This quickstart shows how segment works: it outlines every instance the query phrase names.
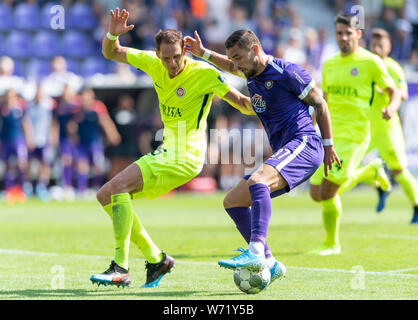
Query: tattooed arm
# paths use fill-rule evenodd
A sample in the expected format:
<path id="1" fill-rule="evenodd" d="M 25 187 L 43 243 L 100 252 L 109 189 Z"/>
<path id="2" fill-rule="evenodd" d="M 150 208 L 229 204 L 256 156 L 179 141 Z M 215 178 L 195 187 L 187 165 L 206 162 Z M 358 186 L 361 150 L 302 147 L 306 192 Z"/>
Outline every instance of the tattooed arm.
<path id="1" fill-rule="evenodd" d="M 312 106 L 315 110 L 315 114 L 317 123 L 320 129 L 323 140 L 325 154 L 324 157 L 324 166 L 325 176 L 329 175 L 328 174 L 328 169 L 331 169 L 335 160 L 340 167 L 341 165 L 340 161 L 335 151 L 332 140 L 332 132 L 330 116 L 329 115 L 327 103 L 323 97 L 321 96 L 316 88 L 313 88 L 303 100 L 306 104 Z"/>

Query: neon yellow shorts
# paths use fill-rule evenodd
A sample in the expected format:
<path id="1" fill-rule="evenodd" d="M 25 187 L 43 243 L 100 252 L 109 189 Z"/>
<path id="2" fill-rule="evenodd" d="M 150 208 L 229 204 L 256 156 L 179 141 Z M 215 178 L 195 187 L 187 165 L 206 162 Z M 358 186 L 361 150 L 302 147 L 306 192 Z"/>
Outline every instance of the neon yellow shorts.
<path id="1" fill-rule="evenodd" d="M 159 148 L 147 154 L 134 162 L 140 167 L 143 179 L 143 187 L 141 191 L 131 195 L 133 199 L 143 198 L 152 199 L 165 194 L 178 187 L 186 183 L 199 174 L 203 166 L 203 161 L 200 161 L 194 158 L 181 155 L 179 159 L 178 153 L 173 149 Z"/>
<path id="2" fill-rule="evenodd" d="M 407 159 L 405 149 L 405 145 L 403 133 L 399 118 L 397 115 L 387 123 L 376 124 L 376 129 L 371 131 L 371 135 L 372 139 L 369 148 L 369 150 L 376 148 L 380 156 L 385 162 L 387 166 L 390 170 L 399 170 L 407 168 Z M 387 120 L 379 120 L 383 122 Z"/>
<path id="3" fill-rule="evenodd" d="M 348 178 L 352 173 L 352 172 L 358 168 L 367 152 L 369 144 L 369 139 L 368 139 L 361 143 L 351 141 L 342 139 L 334 140 L 334 147 L 341 163 L 341 167 L 337 167 L 339 166 L 335 162 L 331 170 L 328 170 L 328 177 L 325 177 L 324 170 L 324 165 L 323 163 L 311 177 L 309 182 L 313 185 L 321 185 L 323 178 L 337 185 L 342 185 Z"/>

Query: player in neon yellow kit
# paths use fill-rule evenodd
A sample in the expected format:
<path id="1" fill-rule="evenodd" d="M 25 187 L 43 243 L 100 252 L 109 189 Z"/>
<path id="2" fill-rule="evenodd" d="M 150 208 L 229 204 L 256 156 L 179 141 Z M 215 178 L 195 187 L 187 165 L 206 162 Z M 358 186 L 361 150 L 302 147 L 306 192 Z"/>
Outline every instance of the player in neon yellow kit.
<path id="1" fill-rule="evenodd" d="M 370 105 L 372 100 L 374 84 L 386 91 L 390 97 L 389 104 L 382 111 L 383 115 L 389 114 L 395 110 L 400 102 L 400 97 L 390 77 L 382 60 L 377 56 L 362 48 L 358 44 L 362 32 L 354 27 L 356 17 L 349 15 L 341 14 L 336 17 L 335 24 L 335 36 L 341 51 L 326 61 L 323 66 L 322 88 L 328 104 L 332 124 L 335 149 L 341 161 L 341 167 L 334 166 L 327 177 L 323 177 L 323 168 L 319 168 L 311 178 L 311 195 L 314 200 L 321 202 L 323 222 L 326 233 L 326 239 L 320 248 L 311 251 L 311 253 L 323 255 L 339 254 L 341 250 L 339 239 L 339 223 L 342 212 L 341 202 L 338 194 L 341 186 L 358 170 L 363 170 L 368 179 L 377 180 L 385 191 L 389 186 L 389 181 L 386 176 L 380 174 L 382 170 L 381 163 L 373 163 L 361 169 L 357 169 L 368 148 L 370 137 L 370 123 L 369 119 Z"/>
<path id="2" fill-rule="evenodd" d="M 407 160 L 403 132 L 397 110 L 385 117 L 382 116 L 382 108 L 388 104 L 390 98 L 376 85 L 371 111 L 371 142 L 369 146 L 369 150 L 376 148 L 379 154 L 385 162 L 395 180 L 402 188 L 413 206 L 414 213 L 411 223 L 418 223 L 418 189 L 416 181 L 407 168 Z M 408 99 L 408 88 L 402 68 L 396 61 L 389 57 L 391 49 L 391 42 L 389 33 L 383 29 L 376 28 L 372 30 L 372 37 L 370 45 L 370 50 L 382 58 L 387 68 L 388 72 L 401 94 L 402 101 Z M 386 199 L 389 192 L 384 192 L 379 186 L 379 202 L 376 209 L 379 213 L 384 208 Z M 370 183 L 370 181 L 365 180 L 362 174 L 352 176 L 349 188 L 360 182 Z"/>
<path id="3" fill-rule="evenodd" d="M 97 198 L 112 219 L 116 245 L 115 257 L 107 271 L 92 276 L 90 280 L 94 283 L 109 285 L 125 286 L 130 284 L 128 265 L 129 245 L 130 241 L 137 245 L 146 258 L 147 279 L 144 287 L 156 287 L 160 280 L 174 265 L 174 259 L 162 252 L 151 239 L 131 206 L 131 199 L 145 197 L 151 200 L 187 182 L 200 173 L 204 163 L 206 148 L 206 121 L 214 94 L 225 100 L 245 114 L 253 114 L 250 99 L 228 85 L 218 70 L 204 62 L 191 59 L 185 56 L 184 41 L 181 32 L 174 30 L 159 31 L 155 37 L 156 51 L 145 51 L 121 46 L 117 40 L 118 36 L 133 29 L 134 25 L 126 26 L 129 14 L 124 8 L 119 15 L 119 7 L 114 13 L 111 9 L 109 31 L 103 41 L 102 52 L 107 59 L 130 64 L 151 76 L 159 99 L 159 106 L 164 127 L 164 141 L 160 148 L 142 157 L 115 176 L 98 191 Z"/>

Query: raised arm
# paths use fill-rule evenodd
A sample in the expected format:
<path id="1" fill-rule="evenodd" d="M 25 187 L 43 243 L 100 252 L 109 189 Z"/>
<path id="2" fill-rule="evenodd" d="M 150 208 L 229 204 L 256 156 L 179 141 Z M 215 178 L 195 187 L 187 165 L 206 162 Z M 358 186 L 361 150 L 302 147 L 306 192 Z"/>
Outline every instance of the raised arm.
<path id="1" fill-rule="evenodd" d="M 314 86 L 303 100 L 307 104 L 311 106 L 315 109 L 315 115 L 317 123 L 320 129 L 323 140 L 324 149 L 325 153 L 324 158 L 324 168 L 325 176 L 329 175 L 328 174 L 328 169 L 332 169 L 333 162 L 336 161 L 339 166 L 341 166 L 340 161 L 333 146 L 332 135 L 331 122 L 328 110 L 327 102 L 325 100 Z"/>
<path id="2" fill-rule="evenodd" d="M 194 33 L 195 38 L 188 36 L 184 37 L 185 43 L 185 50 L 190 52 L 194 55 L 209 61 L 215 65 L 220 69 L 238 76 L 245 78 L 245 75 L 241 71 L 237 69 L 235 65 L 227 56 L 205 49 L 199 36 L 196 30 Z M 204 57 L 205 51 L 207 56 Z"/>
<path id="3" fill-rule="evenodd" d="M 113 10 L 110 10 L 110 17 L 109 30 L 108 34 L 104 38 L 102 44 L 102 53 L 105 58 L 111 60 L 118 62 L 127 63 L 126 53 L 128 48 L 120 45 L 119 40 L 116 38 L 120 35 L 130 31 L 134 28 L 134 25 L 127 26 L 126 24 L 129 17 L 129 12 L 124 9 L 119 15 L 119 8 L 116 8 L 114 14 Z M 113 40 L 109 39 L 112 38 Z"/>

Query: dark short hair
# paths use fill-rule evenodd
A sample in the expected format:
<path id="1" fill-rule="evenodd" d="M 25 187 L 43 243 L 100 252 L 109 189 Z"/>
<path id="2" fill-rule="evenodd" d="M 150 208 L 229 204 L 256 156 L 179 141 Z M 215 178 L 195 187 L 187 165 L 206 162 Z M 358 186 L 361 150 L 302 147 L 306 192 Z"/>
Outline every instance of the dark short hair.
<path id="1" fill-rule="evenodd" d="M 335 25 L 339 24 L 338 23 L 346 25 L 350 27 L 354 27 L 356 25 L 358 17 L 350 14 L 340 13 L 335 17 L 334 24 Z"/>
<path id="2" fill-rule="evenodd" d="M 228 49 L 236 45 L 236 44 L 241 48 L 245 49 L 249 49 L 255 44 L 259 45 L 261 48 L 261 44 L 257 36 L 250 30 L 237 30 L 230 35 L 225 42 L 225 48 Z"/>
<path id="3" fill-rule="evenodd" d="M 184 43 L 183 36 L 181 31 L 172 29 L 168 29 L 164 30 L 159 30 L 155 36 L 154 41 L 155 39 L 156 48 L 159 52 L 161 43 L 165 43 L 170 44 L 178 42 L 181 46 L 182 49 L 184 45 Z"/>
<path id="4" fill-rule="evenodd" d="M 385 29 L 379 28 L 375 28 L 373 29 L 372 30 L 372 38 L 385 38 L 389 40 L 390 42 L 391 38 L 391 37 L 389 33 Z"/>

